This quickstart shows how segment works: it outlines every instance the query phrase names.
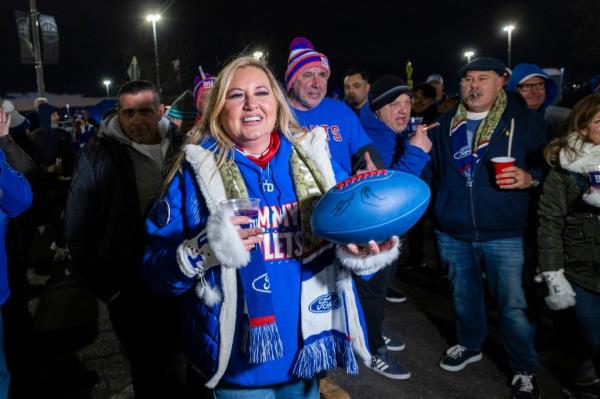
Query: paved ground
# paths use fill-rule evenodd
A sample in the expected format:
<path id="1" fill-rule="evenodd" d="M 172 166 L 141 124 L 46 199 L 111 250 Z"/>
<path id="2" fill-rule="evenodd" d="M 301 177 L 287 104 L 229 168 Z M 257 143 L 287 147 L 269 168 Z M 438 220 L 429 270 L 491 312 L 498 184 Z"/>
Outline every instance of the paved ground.
<path id="1" fill-rule="evenodd" d="M 405 381 L 396 381 L 384 378 L 362 366 L 358 376 L 347 376 L 339 371 L 331 372 L 331 377 L 348 391 L 354 399 L 395 398 L 446 398 L 509 398 L 505 353 L 498 332 L 498 319 L 491 308 L 490 313 L 489 337 L 485 345 L 483 360 L 458 373 L 449 373 L 438 368 L 437 362 L 442 352 L 454 342 L 452 306 L 450 300 L 450 289 L 446 280 L 431 268 L 401 269 L 393 285 L 408 295 L 408 302 L 400 304 L 386 304 L 385 315 L 385 327 L 402 337 L 406 341 L 407 349 L 394 355 L 412 371 L 412 377 Z M 66 352 L 56 348 L 42 348 L 45 379 L 40 382 L 44 398 L 113 399 L 124 399 L 132 397 L 128 375 L 127 366 L 109 322 L 106 309 L 100 304 L 98 334 L 92 343 L 74 352 Z M 564 380 L 571 360 L 558 350 L 549 317 L 545 312 L 538 323 L 538 344 L 543 366 L 540 371 L 539 378 L 544 399 L 564 397 L 558 380 Z M 31 280 L 35 283 L 43 282 L 47 278 L 30 273 Z M 32 310 L 36 308 L 37 298 L 29 302 Z M 433 254 L 430 240 L 427 244 L 429 254 Z"/>

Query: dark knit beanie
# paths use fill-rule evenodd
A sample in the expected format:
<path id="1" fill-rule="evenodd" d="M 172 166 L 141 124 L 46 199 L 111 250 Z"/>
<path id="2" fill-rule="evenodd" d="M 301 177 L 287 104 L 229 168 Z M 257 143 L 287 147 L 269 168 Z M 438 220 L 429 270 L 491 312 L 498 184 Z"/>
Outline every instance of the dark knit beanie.
<path id="1" fill-rule="evenodd" d="M 412 97 L 412 92 L 403 79 L 395 75 L 387 74 L 389 75 L 383 75 L 374 82 L 371 89 L 369 105 L 372 112 L 374 112 L 386 105 L 392 102 L 401 94 L 406 94 Z"/>

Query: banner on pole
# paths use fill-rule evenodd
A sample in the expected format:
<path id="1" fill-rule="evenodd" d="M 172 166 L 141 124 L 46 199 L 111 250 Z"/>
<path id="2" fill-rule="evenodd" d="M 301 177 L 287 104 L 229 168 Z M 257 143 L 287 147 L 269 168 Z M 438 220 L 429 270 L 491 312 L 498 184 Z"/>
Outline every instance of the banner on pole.
<path id="1" fill-rule="evenodd" d="M 35 56 L 34 51 L 33 44 L 31 40 L 30 29 L 30 17 L 28 13 L 20 11 L 14 11 L 20 48 L 20 59 L 22 64 L 35 64 Z"/>
<path id="2" fill-rule="evenodd" d="M 59 64 L 59 35 L 57 25 L 54 17 L 48 15 L 40 14 L 38 19 L 41 32 L 44 64 Z"/>
<path id="3" fill-rule="evenodd" d="M 131 61 L 127 70 L 127 74 L 132 81 L 135 80 L 139 80 L 140 78 L 140 68 L 136 57 L 134 56 L 133 56 Z"/>

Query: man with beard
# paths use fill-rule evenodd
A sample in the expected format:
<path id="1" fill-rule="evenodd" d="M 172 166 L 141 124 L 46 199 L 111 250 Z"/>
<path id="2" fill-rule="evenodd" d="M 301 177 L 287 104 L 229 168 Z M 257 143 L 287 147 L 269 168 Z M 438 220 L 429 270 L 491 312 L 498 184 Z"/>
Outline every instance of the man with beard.
<path id="1" fill-rule="evenodd" d="M 539 393 L 535 374 L 539 361 L 534 345 L 534 326 L 527 313 L 527 304 L 523 287 L 524 249 L 524 235 L 528 220 L 528 206 L 532 192 L 544 175 L 544 164 L 541 152 L 547 141 L 544 121 L 539 115 L 526 108 L 522 103 L 507 96 L 503 89 L 505 78 L 505 65 L 498 59 L 483 57 L 474 60 L 460 69 L 462 102 L 439 119 L 440 126 L 431 130 L 432 151 L 430 167 L 424 171 L 424 176 L 430 183 L 435 201 L 433 205 L 436 233 L 441 258 L 449 266 L 449 278 L 452 285 L 458 343 L 446 350 L 438 363 L 443 370 L 455 372 L 482 359 L 482 347 L 486 332 L 486 314 L 483 271 L 486 275 L 491 295 L 497 305 L 505 348 L 508 353 L 513 398 L 539 398 Z M 491 164 L 492 157 L 514 157 L 514 166 L 504 166 L 496 174 Z"/>
<path id="2" fill-rule="evenodd" d="M 349 69 L 346 73 L 344 79 L 344 86 L 345 102 L 354 110 L 357 115 L 360 115 L 361 110 L 364 105 L 367 104 L 369 92 L 371 88 L 368 75 L 365 71 L 354 69 Z"/>

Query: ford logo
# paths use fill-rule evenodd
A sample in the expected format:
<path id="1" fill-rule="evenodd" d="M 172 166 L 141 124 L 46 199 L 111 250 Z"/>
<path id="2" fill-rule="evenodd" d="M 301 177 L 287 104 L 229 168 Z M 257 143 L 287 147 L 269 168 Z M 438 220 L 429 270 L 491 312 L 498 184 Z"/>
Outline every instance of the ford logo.
<path id="1" fill-rule="evenodd" d="M 253 289 L 258 292 L 265 293 L 271 293 L 270 286 L 269 277 L 267 273 L 264 273 L 258 277 L 253 280 L 252 285 Z"/>
<path id="2" fill-rule="evenodd" d="M 340 308 L 341 304 L 339 296 L 335 293 L 327 293 L 316 298 L 309 306 L 309 310 L 314 313 L 325 313 L 335 309 Z"/>

